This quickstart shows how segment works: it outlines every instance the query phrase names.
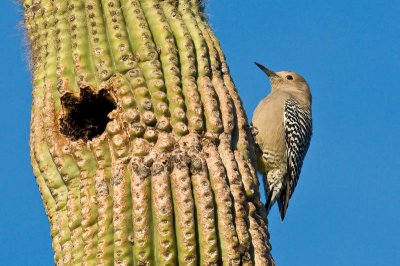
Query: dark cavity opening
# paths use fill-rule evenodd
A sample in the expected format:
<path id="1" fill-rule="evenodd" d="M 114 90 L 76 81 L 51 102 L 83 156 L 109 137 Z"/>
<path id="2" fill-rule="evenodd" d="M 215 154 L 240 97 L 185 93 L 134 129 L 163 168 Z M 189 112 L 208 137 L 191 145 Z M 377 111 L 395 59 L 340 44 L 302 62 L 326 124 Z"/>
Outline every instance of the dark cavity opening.
<path id="1" fill-rule="evenodd" d="M 85 141 L 91 140 L 104 132 L 107 124 L 110 120 L 107 115 L 116 108 L 116 104 L 108 92 L 104 90 L 100 90 L 96 95 L 89 87 L 81 88 L 80 97 L 78 98 L 70 93 L 66 93 L 61 98 L 61 102 L 66 113 L 60 120 L 60 132 L 75 141 L 81 139 Z"/>

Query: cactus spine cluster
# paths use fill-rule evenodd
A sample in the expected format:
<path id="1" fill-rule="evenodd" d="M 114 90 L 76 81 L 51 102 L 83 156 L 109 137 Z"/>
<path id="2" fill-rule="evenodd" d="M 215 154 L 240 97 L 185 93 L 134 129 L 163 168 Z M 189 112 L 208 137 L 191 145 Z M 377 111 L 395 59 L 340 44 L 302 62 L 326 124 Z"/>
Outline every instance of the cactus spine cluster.
<path id="1" fill-rule="evenodd" d="M 31 155 L 33 168 L 50 223 L 55 264 L 60 265 L 272 265 L 265 210 L 260 201 L 257 178 L 254 169 L 253 145 L 242 103 L 231 79 L 226 62 L 218 41 L 207 23 L 201 2 L 196 0 L 24 0 L 24 13 L 32 57 L 33 81 L 33 98 L 31 128 Z M 101 119 L 99 98 L 113 108 Z M 103 118 L 104 128 L 97 122 Z"/>

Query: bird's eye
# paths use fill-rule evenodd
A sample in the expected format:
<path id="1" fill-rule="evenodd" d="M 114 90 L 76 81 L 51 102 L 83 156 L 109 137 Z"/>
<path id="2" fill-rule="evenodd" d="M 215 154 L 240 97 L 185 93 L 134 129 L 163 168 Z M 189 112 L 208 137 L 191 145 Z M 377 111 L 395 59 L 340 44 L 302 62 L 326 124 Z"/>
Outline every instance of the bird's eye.
<path id="1" fill-rule="evenodd" d="M 293 80 L 293 76 L 289 75 L 288 75 L 285 77 L 289 80 Z"/>

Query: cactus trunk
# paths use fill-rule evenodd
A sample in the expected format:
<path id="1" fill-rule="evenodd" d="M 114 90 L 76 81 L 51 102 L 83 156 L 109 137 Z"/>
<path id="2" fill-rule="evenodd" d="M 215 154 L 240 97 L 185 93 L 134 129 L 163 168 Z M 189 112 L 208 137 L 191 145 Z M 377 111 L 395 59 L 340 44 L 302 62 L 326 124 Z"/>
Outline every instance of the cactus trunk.
<path id="1" fill-rule="evenodd" d="M 265 209 L 261 203 L 254 166 L 253 144 L 242 103 L 230 76 L 222 50 L 205 17 L 202 2 L 194 0 L 24 0 L 24 15 L 32 54 L 33 96 L 31 127 L 31 153 L 32 163 L 49 221 L 56 265 L 273 265 L 270 249 Z"/>

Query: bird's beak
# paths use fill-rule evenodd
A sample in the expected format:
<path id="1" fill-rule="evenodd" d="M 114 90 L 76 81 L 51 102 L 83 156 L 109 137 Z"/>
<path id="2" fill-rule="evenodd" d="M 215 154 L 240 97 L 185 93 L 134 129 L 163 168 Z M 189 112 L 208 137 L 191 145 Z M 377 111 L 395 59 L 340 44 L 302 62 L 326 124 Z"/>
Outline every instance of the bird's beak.
<path id="1" fill-rule="evenodd" d="M 274 72 L 262 65 L 256 62 L 255 63 L 263 72 L 267 74 L 269 78 L 277 77 L 278 75 Z"/>

